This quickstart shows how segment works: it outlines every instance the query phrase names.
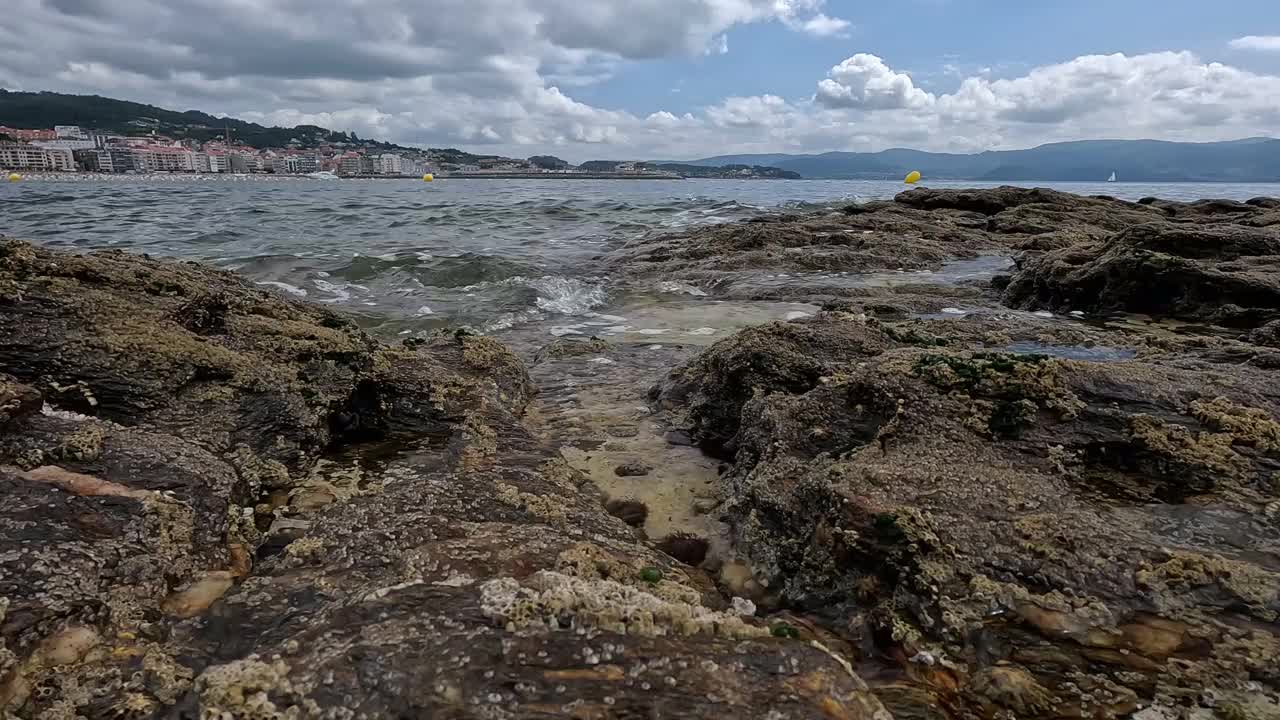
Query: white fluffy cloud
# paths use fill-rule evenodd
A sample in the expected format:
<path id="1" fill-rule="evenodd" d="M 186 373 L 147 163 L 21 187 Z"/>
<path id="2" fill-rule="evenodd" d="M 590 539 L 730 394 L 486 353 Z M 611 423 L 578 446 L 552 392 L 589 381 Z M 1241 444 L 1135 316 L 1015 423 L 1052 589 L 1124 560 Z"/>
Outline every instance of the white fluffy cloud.
<path id="1" fill-rule="evenodd" d="M 264 0 L 8 0 L 0 27 L 0 87 L 102 93 L 177 108 L 195 108 L 273 124 L 311 123 L 404 143 L 463 146 L 522 156 L 549 151 L 577 161 L 592 158 L 688 158 L 728 152 L 797 152 L 882 149 L 893 145 L 959 151 L 1029 146 L 1043 142 L 1093 137 L 1147 137 L 1204 141 L 1273 133 L 1280 124 L 1280 78 L 1203 60 L 1187 52 L 1083 56 L 1014 76 L 957 71 L 950 92 L 928 92 L 894 63 L 867 53 L 854 54 L 825 73 L 815 67 L 812 95 L 730 95 L 694 112 L 677 114 L 658 106 L 635 113 L 599 107 L 574 99 L 582 85 L 604 81 L 625 64 L 730 51 L 727 34 L 743 24 L 767 22 L 816 37 L 845 36 L 852 28 L 848 20 L 827 16 L 825 0 Z M 1269 50 L 1278 39 L 1252 36 L 1231 43 L 1237 49 Z"/>
<path id="2" fill-rule="evenodd" d="M 1231 48 L 1239 50 L 1248 50 L 1270 52 L 1280 52 L 1280 36 L 1260 36 L 1250 35 L 1231 40 L 1229 44 Z"/>
<path id="3" fill-rule="evenodd" d="M 829 77 L 819 83 L 816 97 L 823 104 L 829 107 L 859 108 L 868 110 L 916 108 L 925 106 L 933 102 L 933 97 L 915 86 L 908 75 L 892 71 L 879 57 L 869 54 L 856 54 L 831 69 Z"/>
<path id="4" fill-rule="evenodd" d="M 740 147 L 763 152 L 842 149 L 873 150 L 896 146 L 963 152 L 994 148 L 1016 148 L 1056 141 L 1093 138 L 1150 138 L 1194 141 L 1217 140 L 1272 134 L 1280 127 L 1280 77 L 1256 74 L 1218 63 L 1207 63 L 1188 52 L 1164 52 L 1130 56 L 1120 54 L 1082 56 L 1063 63 L 1039 67 L 1021 76 L 993 79 L 986 73 L 964 78 L 953 92 L 933 95 L 915 86 L 910 77 L 889 67 L 879 56 L 856 54 L 831 69 L 810 99 L 790 102 L 774 96 L 732 97 L 705 112 L 707 121 L 715 127 L 739 131 Z"/>

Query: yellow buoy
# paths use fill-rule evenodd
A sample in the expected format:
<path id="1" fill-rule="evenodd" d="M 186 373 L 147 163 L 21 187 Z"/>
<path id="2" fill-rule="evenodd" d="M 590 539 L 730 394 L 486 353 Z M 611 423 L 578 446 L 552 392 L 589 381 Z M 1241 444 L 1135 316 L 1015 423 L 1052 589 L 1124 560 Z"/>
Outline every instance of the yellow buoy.
<path id="1" fill-rule="evenodd" d="M 16 173 L 11 173 L 7 176 L 8 182 L 18 182 L 21 178 L 20 174 Z"/>
<path id="2" fill-rule="evenodd" d="M 922 177 L 920 171 L 910 171 L 904 179 L 904 183 L 909 184 L 914 184 L 918 182 Z"/>
<path id="3" fill-rule="evenodd" d="M 422 178 L 423 182 L 432 182 L 434 179 L 433 174 L 428 173 L 423 175 Z"/>

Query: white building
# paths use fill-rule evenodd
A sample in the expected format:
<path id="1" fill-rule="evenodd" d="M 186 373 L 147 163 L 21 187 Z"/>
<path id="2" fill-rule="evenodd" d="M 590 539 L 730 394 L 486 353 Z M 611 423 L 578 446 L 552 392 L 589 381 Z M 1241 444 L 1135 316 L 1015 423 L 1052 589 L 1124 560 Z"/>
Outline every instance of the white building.
<path id="1" fill-rule="evenodd" d="M 211 172 L 210 161 L 210 157 L 204 153 L 193 153 L 192 158 L 192 168 L 194 172 L 203 173 Z"/>
<path id="2" fill-rule="evenodd" d="M 157 146 L 142 148 L 136 148 L 132 151 L 134 167 L 137 171 L 156 172 L 179 172 L 184 171 L 191 172 L 194 168 L 194 153 L 187 149 L 179 147 Z"/>
<path id="3" fill-rule="evenodd" d="M 380 156 L 380 170 L 381 174 L 392 175 L 398 175 L 402 173 L 402 157 L 391 153 L 385 153 Z"/>
<path id="4" fill-rule="evenodd" d="M 226 173 L 231 172 L 231 166 L 230 159 L 225 153 L 209 153 L 207 156 L 209 164 L 209 171 L 215 173 Z"/>
<path id="5" fill-rule="evenodd" d="M 30 144 L 47 149 L 63 149 L 71 151 L 82 150 L 89 150 L 97 148 L 97 143 L 91 139 L 58 139 L 54 140 L 48 140 L 34 141 Z"/>
<path id="6" fill-rule="evenodd" d="M 261 159 L 255 155 L 246 153 L 236 152 L 229 155 L 230 166 L 233 173 L 251 173 L 258 170 Z"/>
<path id="7" fill-rule="evenodd" d="M 76 167 L 71 149 L 46 149 L 32 145 L 12 143 L 0 143 L 0 169 L 55 170 L 74 171 Z"/>
<path id="8" fill-rule="evenodd" d="M 69 149 L 56 148 L 45 150 L 48 160 L 49 169 L 63 171 L 76 171 L 78 168 L 75 162 L 73 151 Z"/>
<path id="9" fill-rule="evenodd" d="M 86 140 L 90 139 L 88 134 L 80 126 L 68 125 L 58 125 L 53 128 L 57 139 L 63 139 Z"/>

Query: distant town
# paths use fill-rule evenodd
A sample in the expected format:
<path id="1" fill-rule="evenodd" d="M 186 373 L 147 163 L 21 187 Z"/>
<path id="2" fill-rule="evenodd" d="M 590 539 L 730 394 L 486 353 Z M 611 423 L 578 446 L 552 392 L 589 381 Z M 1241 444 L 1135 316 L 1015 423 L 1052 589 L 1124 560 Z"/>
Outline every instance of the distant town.
<path id="1" fill-rule="evenodd" d="M 217 117 L 195 110 L 180 111 L 100 96 L 0 90 L 0 169 L 25 175 L 88 177 L 104 174 L 186 178 L 205 176 L 253 177 L 387 178 L 424 176 L 498 178 L 608 178 L 665 179 L 689 177 L 731 179 L 800 178 L 796 172 L 755 165 L 716 166 L 668 162 L 592 160 L 575 165 L 552 155 L 537 155 L 524 159 L 475 154 L 454 148 L 425 148 L 400 145 L 314 125 L 270 127 L 231 117 Z"/>
<path id="2" fill-rule="evenodd" d="M 339 177 L 418 177 L 426 174 L 485 175 L 539 174 L 552 175 L 597 174 L 602 172 L 577 168 L 549 155 L 525 160 L 506 158 L 481 158 L 472 163 L 456 163 L 458 151 L 382 152 L 341 142 L 323 144 L 314 148 L 303 148 L 301 139 L 282 147 L 261 149 L 236 143 L 230 134 L 215 140 L 178 139 L 156 134 L 132 136 L 94 132 L 76 125 L 59 125 L 46 129 L 0 128 L 0 169 L 29 171 L 120 173 L 205 173 L 303 175 L 330 173 Z M 677 178 L 678 173 L 650 169 L 631 163 L 619 163 L 607 172 Z"/>

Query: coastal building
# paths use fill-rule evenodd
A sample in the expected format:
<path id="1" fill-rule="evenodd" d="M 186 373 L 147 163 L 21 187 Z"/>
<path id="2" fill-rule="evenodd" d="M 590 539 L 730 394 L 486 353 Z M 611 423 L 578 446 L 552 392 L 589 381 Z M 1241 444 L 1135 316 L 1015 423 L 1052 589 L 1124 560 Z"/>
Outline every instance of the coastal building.
<path id="1" fill-rule="evenodd" d="M 248 155 L 238 152 L 229 154 L 230 168 L 233 173 L 249 173 L 255 171 L 256 167 L 256 159 L 253 155 Z"/>
<path id="2" fill-rule="evenodd" d="M 298 155 L 296 156 L 291 156 L 291 160 L 294 164 L 290 166 L 295 168 L 292 172 L 304 174 L 320 171 L 320 159 L 315 155 Z"/>
<path id="3" fill-rule="evenodd" d="M 134 169 L 132 153 L 125 149 L 103 149 L 72 151 L 77 164 L 86 171 L 110 173 L 117 173 L 130 171 Z"/>
<path id="4" fill-rule="evenodd" d="M 98 143 L 93 139 L 86 138 L 84 139 L 66 139 L 40 140 L 32 141 L 31 144 L 47 149 L 63 149 L 72 151 L 83 150 L 89 150 L 98 147 Z"/>
<path id="5" fill-rule="evenodd" d="M 28 144 L 14 143 L 0 143 L 0 169 L 53 170 L 72 171 L 77 170 L 72 151 L 63 149 L 47 149 Z"/>
<path id="6" fill-rule="evenodd" d="M 56 125 L 53 129 L 56 139 L 86 140 L 90 139 L 88 133 L 79 126 L 73 125 Z"/>
<path id="7" fill-rule="evenodd" d="M 402 174 L 402 158 L 398 155 L 390 153 L 383 153 L 379 159 L 379 170 L 381 174 L 392 175 L 397 175 Z"/>
<path id="8" fill-rule="evenodd" d="M 151 146 L 140 148 L 135 148 L 132 152 L 135 170 L 150 172 L 191 172 L 194 168 L 194 153 L 186 148 L 167 146 Z"/>
<path id="9" fill-rule="evenodd" d="M 338 173 L 344 175 L 356 175 L 361 174 L 362 156 L 354 152 L 350 152 L 344 154 L 338 158 Z"/>
<path id="10" fill-rule="evenodd" d="M 209 157 L 206 153 L 200 152 L 194 152 L 192 158 L 193 172 L 206 173 L 210 172 L 210 164 Z"/>
<path id="11" fill-rule="evenodd" d="M 231 172 L 231 163 L 228 154 L 223 151 L 217 150 L 211 150 L 206 153 L 209 164 L 209 172 L 216 173 L 227 173 Z"/>
<path id="12" fill-rule="evenodd" d="M 57 138 L 56 133 L 51 129 L 23 129 L 0 126 L 0 134 L 6 135 L 15 140 L 28 142 L 53 140 Z"/>

